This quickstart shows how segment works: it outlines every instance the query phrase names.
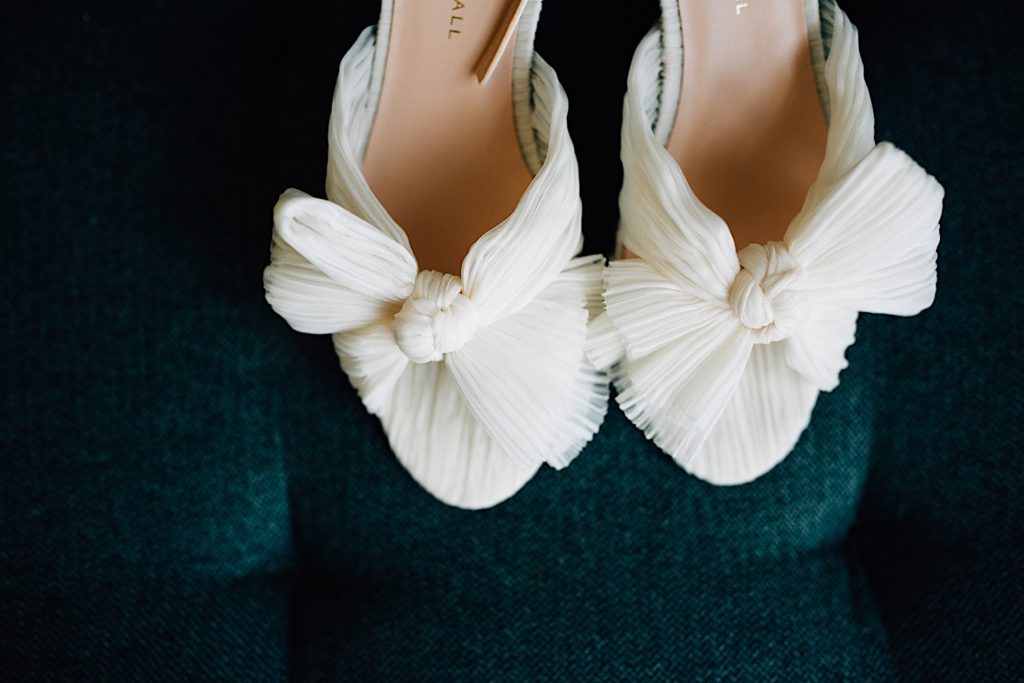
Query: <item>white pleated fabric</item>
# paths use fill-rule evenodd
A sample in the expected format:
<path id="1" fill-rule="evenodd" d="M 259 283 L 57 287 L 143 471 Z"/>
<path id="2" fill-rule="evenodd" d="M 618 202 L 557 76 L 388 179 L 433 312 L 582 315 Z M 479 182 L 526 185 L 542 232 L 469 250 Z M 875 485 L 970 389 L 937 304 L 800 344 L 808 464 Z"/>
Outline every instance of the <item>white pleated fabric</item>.
<path id="1" fill-rule="evenodd" d="M 829 124 L 826 156 L 818 178 L 782 240 L 737 251 L 727 225 L 697 199 L 665 145 L 669 131 L 658 126 L 661 89 L 659 70 L 679 61 L 663 51 L 676 42 L 655 29 L 640 43 L 631 68 L 624 110 L 622 153 L 625 175 L 621 197 L 620 243 L 640 258 L 612 262 L 605 273 L 605 314 L 595 322 L 589 354 L 598 367 L 612 367 L 620 404 L 627 416 L 687 471 L 715 484 L 740 484 L 764 474 L 788 454 L 807 425 L 818 393 L 836 388 L 859 311 L 910 316 L 932 304 L 936 283 L 936 255 L 943 190 L 937 181 L 891 144 L 873 142 L 874 121 L 853 25 L 837 7 L 828 3 L 810 13 L 812 47 Z M 827 60 L 821 47 L 821 34 L 832 37 Z"/>
<path id="2" fill-rule="evenodd" d="M 523 152 L 536 174 L 513 214 L 474 243 L 458 275 L 419 270 L 406 236 L 371 192 L 360 169 L 379 90 L 374 28 L 367 29 L 341 62 L 330 125 L 327 201 L 293 190 L 285 191 L 275 209 L 271 263 L 265 272 L 266 296 L 275 311 L 300 333 L 331 334 L 342 366 L 370 413 L 379 416 L 398 460 L 427 491 L 449 505 L 472 509 L 491 507 L 517 492 L 544 462 L 558 469 L 567 466 L 598 429 L 607 407 L 607 379 L 593 367 L 584 354 L 590 310 L 599 311 L 603 260 L 600 256 L 575 257 L 582 245 L 577 163 L 566 125 L 567 99 L 552 69 L 532 52 L 532 29 L 539 3 L 532 2 L 523 19 L 528 37 L 517 44 L 516 74 L 528 80 L 528 88 L 516 82 L 517 119 L 527 118 L 531 140 Z"/>

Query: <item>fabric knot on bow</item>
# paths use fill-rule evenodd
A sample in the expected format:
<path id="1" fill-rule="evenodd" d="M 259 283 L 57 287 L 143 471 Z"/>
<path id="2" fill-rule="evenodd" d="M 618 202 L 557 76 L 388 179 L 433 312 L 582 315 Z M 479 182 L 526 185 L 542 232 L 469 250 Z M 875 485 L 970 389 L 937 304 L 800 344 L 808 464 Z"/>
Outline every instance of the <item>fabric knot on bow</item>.
<path id="1" fill-rule="evenodd" d="M 755 333 L 755 343 L 765 344 L 791 337 L 797 331 L 805 316 L 806 310 L 806 296 L 798 289 L 804 278 L 804 272 L 782 242 L 770 242 L 766 244 L 750 244 L 737 253 L 741 268 L 735 278 L 729 293 L 729 304 L 734 314 L 743 325 Z"/>
<path id="2" fill-rule="evenodd" d="M 395 315 L 393 325 L 395 340 L 402 352 L 414 363 L 425 363 L 441 360 L 444 354 L 459 350 L 473 337 L 479 322 L 477 310 L 473 302 L 462 293 L 462 282 L 459 277 L 434 271 L 422 271 L 417 274 L 411 295 L 405 300 L 400 311 Z"/>

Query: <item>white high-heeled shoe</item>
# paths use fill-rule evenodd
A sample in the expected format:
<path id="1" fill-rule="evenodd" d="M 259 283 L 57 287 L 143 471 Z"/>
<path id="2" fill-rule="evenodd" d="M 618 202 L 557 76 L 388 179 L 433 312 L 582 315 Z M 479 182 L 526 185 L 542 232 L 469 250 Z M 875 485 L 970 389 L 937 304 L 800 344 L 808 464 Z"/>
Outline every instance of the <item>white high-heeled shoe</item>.
<path id="1" fill-rule="evenodd" d="M 605 276 L 606 314 L 596 321 L 589 354 L 599 368 L 613 367 L 619 403 L 628 417 L 687 471 L 714 484 L 739 484 L 763 475 L 791 451 L 810 418 L 818 393 L 836 388 L 859 311 L 911 316 L 932 304 L 936 283 L 936 256 L 943 189 L 905 154 L 888 143 L 875 144 L 873 115 L 853 25 L 832 2 L 806 2 L 713 4 L 696 0 L 664 0 L 662 24 L 642 41 L 634 56 L 625 99 L 622 150 L 625 178 L 621 196 L 620 248 L 632 257 L 611 262 Z"/>
<path id="2" fill-rule="evenodd" d="M 327 201 L 289 189 L 277 204 L 270 266 L 265 271 L 266 298 L 296 331 L 331 335 L 342 366 L 370 413 L 380 418 L 397 459 L 426 490 L 449 505 L 467 508 L 491 507 L 517 492 L 543 464 L 564 468 L 597 431 L 606 410 L 607 380 L 591 366 L 584 354 L 589 308 L 600 308 L 601 256 L 574 257 L 582 247 L 577 163 L 566 126 L 567 100 L 552 69 L 532 50 L 540 0 L 468 2 L 461 8 L 400 0 L 384 3 L 380 25 L 367 29 L 342 60 L 330 121 Z"/>

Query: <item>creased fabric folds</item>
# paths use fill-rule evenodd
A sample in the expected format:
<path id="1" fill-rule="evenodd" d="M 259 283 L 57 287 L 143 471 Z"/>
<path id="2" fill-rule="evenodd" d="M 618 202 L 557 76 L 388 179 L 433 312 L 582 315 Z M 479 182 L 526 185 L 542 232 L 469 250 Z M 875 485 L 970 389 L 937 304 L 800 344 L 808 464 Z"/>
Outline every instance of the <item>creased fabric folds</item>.
<path id="1" fill-rule="evenodd" d="M 665 42 L 656 28 L 641 42 L 632 65 L 624 108 L 622 158 L 626 177 L 621 195 L 620 242 L 640 258 L 611 262 L 605 274 L 606 315 L 596 321 L 588 352 L 598 367 L 613 368 L 619 403 L 629 418 L 684 468 L 716 484 L 741 483 L 760 476 L 785 456 L 806 426 L 817 392 L 836 388 L 860 311 L 908 316 L 927 308 L 934 298 L 942 187 L 907 155 L 888 143 L 873 143 L 873 118 L 853 26 L 834 5 L 825 5 L 820 20 L 831 28 L 830 52 L 822 68 L 830 119 L 826 157 L 819 177 L 781 241 L 747 246 L 738 253 L 727 225 L 697 199 L 675 161 L 655 134 L 660 90 L 659 69 Z"/>
<path id="2" fill-rule="evenodd" d="M 544 462 L 559 469 L 568 465 L 595 433 L 605 414 L 608 381 L 585 357 L 589 311 L 599 306 L 603 258 L 574 256 L 582 249 L 578 171 L 566 124 L 567 99 L 550 67 L 531 53 L 532 69 L 526 73 L 533 90 L 533 150 L 545 156 L 513 215 L 481 237 L 471 248 L 458 275 L 419 270 L 406 237 L 367 187 L 359 163 L 372 118 L 366 115 L 373 94 L 374 30 L 368 29 L 342 61 L 333 107 L 329 137 L 328 200 L 316 199 L 293 189 L 284 193 L 277 205 L 270 264 L 264 274 L 269 304 L 297 331 L 331 334 L 342 366 L 370 412 L 380 417 L 396 456 L 420 484 L 445 503 L 466 508 L 489 507 L 514 494 Z"/>

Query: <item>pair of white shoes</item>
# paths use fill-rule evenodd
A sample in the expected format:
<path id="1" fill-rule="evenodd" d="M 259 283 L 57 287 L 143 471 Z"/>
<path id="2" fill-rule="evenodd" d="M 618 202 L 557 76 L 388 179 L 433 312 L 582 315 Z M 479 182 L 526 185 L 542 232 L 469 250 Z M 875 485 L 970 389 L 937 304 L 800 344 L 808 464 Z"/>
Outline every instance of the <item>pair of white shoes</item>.
<path id="1" fill-rule="evenodd" d="M 633 60 L 625 99 L 622 142 L 625 182 L 620 198 L 620 257 L 606 266 L 601 256 L 580 256 L 582 241 L 577 165 L 566 125 L 567 99 L 552 69 L 532 51 L 540 0 L 522 0 L 492 13 L 502 21 L 486 27 L 475 87 L 505 89 L 519 151 L 531 178 L 510 214 L 495 226 L 485 224 L 468 251 L 453 243 L 462 271 L 446 274 L 421 267 L 411 245 L 417 242 L 443 254 L 446 235 L 421 231 L 413 241 L 394 218 L 390 200 L 401 214 L 409 181 L 386 201 L 367 178 L 368 148 L 382 126 L 388 104 L 390 69 L 409 69 L 409 62 L 389 55 L 398 40 L 414 42 L 436 28 L 401 18 L 402 6 L 385 2 L 380 25 L 366 30 L 342 61 L 330 120 L 327 201 L 289 189 L 275 207 L 271 263 L 265 272 L 266 299 L 296 331 L 331 335 L 343 368 L 371 414 L 379 416 L 398 460 L 426 490 L 450 506 L 490 508 L 518 491 L 544 462 L 560 470 L 573 460 L 597 431 L 606 411 L 610 379 L 624 413 L 686 471 L 715 484 L 739 484 L 761 476 L 786 456 L 808 423 L 819 391 L 836 388 L 859 311 L 914 316 L 934 300 L 942 187 L 905 154 L 873 139 L 873 115 L 852 24 L 831 2 L 805 4 L 808 54 L 827 131 L 821 163 L 801 205 L 775 239 L 738 249 L 729 225 L 700 200 L 667 145 L 679 112 L 687 18 L 677 2 L 663 2 L 663 20 L 642 40 Z M 469 32 L 471 3 L 454 2 L 444 9 L 445 47 Z M 393 178 L 431 176 L 428 146 L 424 166 L 398 169 Z M 737 18 L 748 4 L 736 3 Z"/>

